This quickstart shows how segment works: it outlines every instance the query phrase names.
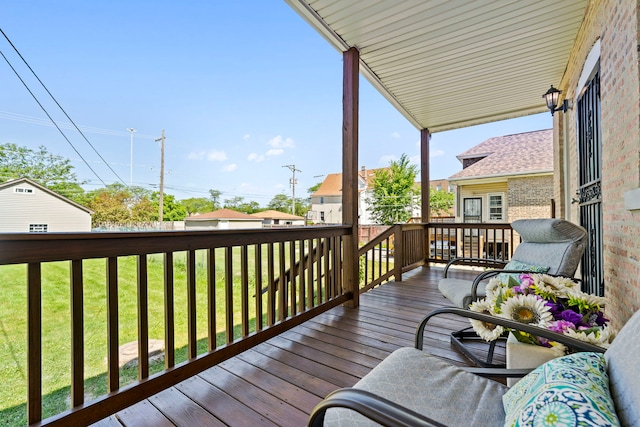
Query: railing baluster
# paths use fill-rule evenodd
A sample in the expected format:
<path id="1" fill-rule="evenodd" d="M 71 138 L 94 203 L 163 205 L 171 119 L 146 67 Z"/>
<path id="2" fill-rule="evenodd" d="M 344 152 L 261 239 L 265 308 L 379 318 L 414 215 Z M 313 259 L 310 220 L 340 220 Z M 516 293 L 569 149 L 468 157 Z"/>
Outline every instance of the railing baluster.
<path id="1" fill-rule="evenodd" d="M 275 271 L 274 248 L 274 243 L 268 243 L 267 260 L 268 264 L 267 269 L 268 291 L 267 298 L 268 304 L 267 311 L 268 325 L 271 326 L 276 322 L 276 317 L 277 313 L 276 306 L 276 294 Z"/>
<path id="2" fill-rule="evenodd" d="M 307 269 L 307 307 L 311 308 L 315 306 L 314 297 L 314 288 L 313 284 L 314 278 L 314 262 L 313 243 L 313 239 L 308 239 L 307 242 L 308 249 L 307 254 L 308 258 Z"/>
<path id="3" fill-rule="evenodd" d="M 227 344 L 232 343 L 234 339 L 233 320 L 233 270 L 232 266 L 233 260 L 232 251 L 232 247 L 226 247 L 225 250 L 225 319 L 226 341 Z"/>
<path id="4" fill-rule="evenodd" d="M 164 297 L 165 337 L 165 368 L 172 368 L 175 364 L 175 308 L 174 283 L 173 256 L 173 252 L 165 252 L 163 258 L 164 288 Z"/>
<path id="5" fill-rule="evenodd" d="M 28 334 L 27 348 L 28 358 L 28 389 L 27 416 L 29 424 L 35 423 L 41 420 L 42 416 L 42 325 L 41 263 L 28 263 L 28 275 L 27 280 L 28 292 L 27 310 L 28 318 L 27 322 Z"/>
<path id="6" fill-rule="evenodd" d="M 113 392 L 119 390 L 119 354 L 118 301 L 118 259 L 115 257 L 108 257 L 107 262 L 106 281 L 107 279 L 107 323 L 108 357 L 108 391 Z"/>
<path id="7" fill-rule="evenodd" d="M 197 334 L 196 327 L 197 323 L 196 294 L 196 255 L 195 250 L 189 250 L 186 254 L 187 286 L 187 313 L 188 319 L 187 324 L 188 344 L 188 358 L 193 360 L 197 355 Z"/>
<path id="8" fill-rule="evenodd" d="M 74 407 L 84 404 L 84 325 L 83 321 L 84 317 L 83 294 L 83 271 L 82 260 L 73 260 L 71 263 L 70 277 L 71 287 L 70 291 L 71 297 L 71 368 L 72 372 L 71 383 L 71 406 Z"/>
<path id="9" fill-rule="evenodd" d="M 290 315 L 293 316 L 297 314 L 297 289 L 296 289 L 298 281 L 297 276 L 296 260 L 295 251 L 296 241 L 289 241 L 289 277 L 290 305 Z"/>
<path id="10" fill-rule="evenodd" d="M 249 284 L 248 273 L 248 250 L 247 246 L 243 246 L 240 248 L 241 256 L 241 332 L 243 339 L 249 335 L 249 292 L 248 288 Z"/>
<path id="11" fill-rule="evenodd" d="M 304 239 L 297 241 L 299 255 L 299 265 L 298 269 L 299 281 L 299 293 L 298 312 L 304 312 L 306 307 L 306 281 L 305 272 L 306 264 L 305 243 Z"/>
<path id="12" fill-rule="evenodd" d="M 314 249 L 315 256 L 314 254 L 316 269 L 316 289 L 317 294 L 316 301 L 316 305 L 320 305 L 324 300 L 323 294 L 322 273 L 322 258 L 321 254 L 322 242 L 321 238 L 316 238 L 316 245 Z"/>
<path id="13" fill-rule="evenodd" d="M 215 248 L 208 248 L 207 252 L 207 314 L 208 322 L 207 326 L 208 342 L 208 348 L 210 352 L 217 347 L 216 308 L 216 273 Z"/>
<path id="14" fill-rule="evenodd" d="M 139 379 L 144 379 L 149 376 L 148 327 L 148 286 L 147 263 L 147 255 L 139 255 L 137 261 L 138 306 L 138 375 Z"/>
<path id="15" fill-rule="evenodd" d="M 262 244 L 255 244 L 255 296 L 256 318 L 256 331 L 261 331 L 263 327 L 263 298 L 262 289 L 263 285 L 262 258 Z"/>
<path id="16" fill-rule="evenodd" d="M 278 290 L 278 320 L 281 321 L 288 317 L 287 302 L 287 287 L 285 260 L 285 251 L 284 242 L 279 242 L 279 267 Z"/>
<path id="17" fill-rule="evenodd" d="M 323 253 L 324 275 L 324 284 L 325 302 L 332 298 L 333 295 L 332 290 L 332 285 L 330 265 L 330 244 L 331 240 L 328 238 L 324 238 Z"/>

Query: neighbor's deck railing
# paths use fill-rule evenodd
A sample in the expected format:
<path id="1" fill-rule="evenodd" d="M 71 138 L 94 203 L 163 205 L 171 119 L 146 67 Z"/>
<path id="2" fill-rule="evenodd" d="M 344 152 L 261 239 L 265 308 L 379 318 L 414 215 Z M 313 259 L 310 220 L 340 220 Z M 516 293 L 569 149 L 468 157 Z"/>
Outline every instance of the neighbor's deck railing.
<path id="1" fill-rule="evenodd" d="M 211 366 L 272 337 L 350 298 L 342 286 L 342 241 L 352 228 L 345 226 L 268 230 L 228 230 L 184 232 L 44 234 L 0 234 L 0 264 L 26 264 L 28 353 L 27 366 L 27 418 L 29 424 L 54 425 L 89 424 L 163 390 Z M 42 304 L 43 265 L 60 261 L 69 262 L 70 279 L 65 286 L 69 288 L 71 365 L 69 374 L 71 409 L 42 420 L 43 330 Z M 88 316 L 83 299 L 85 289 L 83 260 L 104 259 L 104 290 L 106 294 L 107 386 L 109 394 L 89 403 L 85 403 L 85 337 L 84 318 Z M 135 286 L 138 352 L 138 382 L 121 387 L 119 360 L 119 291 L 124 286 Z M 165 356 L 164 370 L 150 376 L 149 357 L 149 259 L 162 266 Z M 175 274 L 177 257 L 184 261 L 186 287 L 187 343 L 187 362 L 175 363 Z M 196 287 L 204 274 L 206 283 L 208 351 L 198 354 L 197 342 L 203 333 L 196 330 L 197 318 L 204 315 L 196 310 Z M 122 258 L 135 256 L 136 266 L 135 283 L 124 283 L 118 271 Z M 223 320 L 216 317 L 216 306 L 225 306 Z M 224 344 L 216 345 L 216 336 L 224 333 Z M 240 290 L 240 301 L 234 301 L 234 288 Z M 223 287 L 224 300 L 220 301 L 216 294 Z"/>
<path id="2" fill-rule="evenodd" d="M 396 224 L 380 234 L 359 249 L 361 284 L 360 291 L 363 292 L 391 279 L 398 281 L 402 280 L 402 273 L 428 263 L 446 263 L 454 258 L 480 258 L 504 261 L 509 260 L 519 240 L 514 234 L 510 224 L 433 222 L 425 224 Z M 486 267 L 499 267 L 503 263 L 477 262 L 470 260 L 458 263 L 464 265 Z"/>

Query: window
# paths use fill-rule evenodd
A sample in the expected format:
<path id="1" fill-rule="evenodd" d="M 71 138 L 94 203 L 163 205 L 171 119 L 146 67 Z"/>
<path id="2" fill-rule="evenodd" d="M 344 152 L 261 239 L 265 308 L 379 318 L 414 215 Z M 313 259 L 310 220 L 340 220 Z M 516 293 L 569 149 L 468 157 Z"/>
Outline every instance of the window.
<path id="1" fill-rule="evenodd" d="M 324 211 L 320 211 L 320 221 L 324 222 L 325 220 L 325 213 Z"/>
<path id="2" fill-rule="evenodd" d="M 14 189 L 14 193 L 21 194 L 32 194 L 34 193 L 34 189 L 30 188 L 16 187 Z"/>
<path id="3" fill-rule="evenodd" d="M 492 194 L 488 194 L 489 216 L 489 220 L 501 221 L 504 220 L 504 204 L 503 206 L 504 194 L 502 193 L 496 193 Z"/>
<path id="4" fill-rule="evenodd" d="M 320 204 L 324 204 L 324 197 L 320 197 Z"/>
<path id="5" fill-rule="evenodd" d="M 48 230 L 48 225 L 46 224 L 30 224 L 29 227 L 29 232 L 39 233 L 40 232 L 47 232 Z"/>

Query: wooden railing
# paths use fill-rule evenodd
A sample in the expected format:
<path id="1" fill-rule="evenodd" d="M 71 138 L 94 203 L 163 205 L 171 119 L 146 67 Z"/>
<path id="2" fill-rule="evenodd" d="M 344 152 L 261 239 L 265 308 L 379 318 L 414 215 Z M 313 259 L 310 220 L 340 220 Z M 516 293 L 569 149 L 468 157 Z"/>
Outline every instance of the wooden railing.
<path id="1" fill-rule="evenodd" d="M 86 425 L 104 418 L 295 326 L 328 309 L 350 299 L 352 295 L 342 287 L 342 240 L 351 231 L 349 226 L 264 230 L 228 230 L 185 232 L 44 234 L 0 234 L 0 267 L 15 264 L 26 264 L 27 362 L 27 420 L 30 425 Z M 68 342 L 71 359 L 69 377 L 71 408 L 55 414 L 43 412 L 43 370 L 48 362 L 43 356 L 43 342 L 50 338 L 43 334 L 43 306 L 43 288 L 51 285 L 46 273 L 52 263 L 58 266 L 61 262 L 68 267 L 68 283 L 54 283 L 56 289 L 67 287 L 66 302 L 70 308 Z M 87 316 L 96 316 L 86 308 L 85 297 L 90 290 L 89 281 L 104 293 L 104 321 L 107 374 L 107 395 L 85 403 L 86 340 L 91 333 L 85 327 Z M 121 294 L 126 289 L 135 295 L 134 324 L 137 329 L 138 379 L 131 384 L 121 384 L 119 356 L 120 336 L 126 317 Z M 164 330 L 164 365 L 154 374 L 149 362 L 149 337 L 152 294 L 161 294 L 162 313 L 158 316 Z M 178 311 L 177 299 L 187 302 L 182 314 L 186 319 L 186 360 L 177 360 L 178 348 L 176 326 Z M 135 260 L 134 277 L 123 277 L 124 264 Z M 102 274 L 96 286 L 96 274 L 86 266 L 101 263 Z M 201 340 L 207 340 L 202 351 L 198 345 Z M 207 302 L 196 300 L 198 295 Z M 222 315 L 216 311 L 222 306 Z"/>
<path id="2" fill-rule="evenodd" d="M 484 261 L 465 260 L 457 264 L 482 267 L 499 267 L 503 263 L 487 261 L 493 259 L 500 261 L 509 260 L 519 239 L 515 238 L 510 224 L 481 224 L 438 222 L 425 224 L 398 224 L 391 227 L 367 243 L 359 249 L 360 281 L 360 292 L 366 291 L 389 280 L 401 281 L 403 273 L 428 263 L 445 263 L 455 258 L 484 258 Z"/>

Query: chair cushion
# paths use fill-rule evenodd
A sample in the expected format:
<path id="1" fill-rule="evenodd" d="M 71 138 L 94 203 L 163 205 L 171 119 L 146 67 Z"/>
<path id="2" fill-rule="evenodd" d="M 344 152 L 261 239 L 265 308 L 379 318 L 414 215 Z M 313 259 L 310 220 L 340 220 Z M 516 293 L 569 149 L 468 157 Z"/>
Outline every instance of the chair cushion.
<path id="1" fill-rule="evenodd" d="M 444 278 L 439 281 L 438 287 L 443 296 L 445 297 L 455 305 L 461 308 L 468 308 L 471 303 L 473 302 L 471 296 L 471 289 L 473 281 L 463 279 L 449 278 Z M 484 284 L 480 284 L 477 289 L 478 298 L 483 298 L 486 296 Z"/>
<path id="2" fill-rule="evenodd" d="M 640 310 L 627 321 L 605 353 L 610 381 L 610 388 L 620 421 L 625 426 L 640 426 L 640 382 L 639 378 L 640 366 L 640 338 Z"/>
<path id="3" fill-rule="evenodd" d="M 480 427 L 501 425 L 504 421 L 504 414 L 501 397 L 507 391 L 507 387 L 494 381 L 467 372 L 425 352 L 412 348 L 401 348 L 390 355 L 353 387 L 366 390 L 390 400 L 449 426 L 476 426 Z M 327 411 L 324 426 L 373 426 L 377 425 L 357 413 L 347 409 L 332 408 Z"/>
<path id="4" fill-rule="evenodd" d="M 559 425 L 568 427 L 577 426 L 620 426 L 609 390 L 609 382 L 604 354 L 582 352 L 554 359 L 540 366 L 515 384 L 503 397 L 505 413 L 505 426 L 514 427 L 518 426 Z"/>

